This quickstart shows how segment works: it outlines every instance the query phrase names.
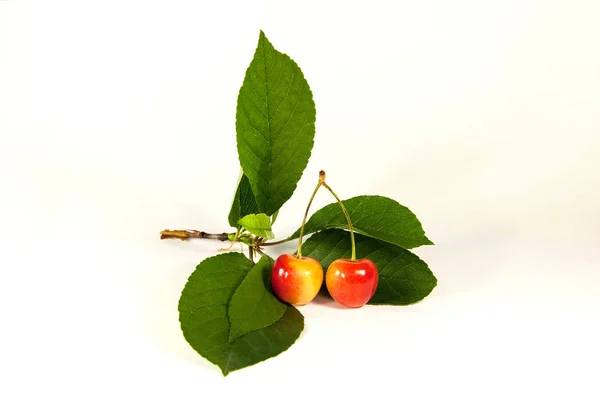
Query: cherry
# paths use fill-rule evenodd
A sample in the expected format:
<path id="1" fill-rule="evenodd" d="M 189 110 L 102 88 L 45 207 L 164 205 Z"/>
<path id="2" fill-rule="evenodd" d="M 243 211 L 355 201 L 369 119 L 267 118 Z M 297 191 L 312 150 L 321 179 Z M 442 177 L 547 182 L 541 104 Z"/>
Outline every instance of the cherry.
<path id="1" fill-rule="evenodd" d="M 299 258 L 291 254 L 283 254 L 277 258 L 272 269 L 271 276 L 271 283 L 274 293 L 282 300 L 288 303 L 296 305 L 302 305 L 306 304 L 314 299 L 318 293 L 322 285 L 324 277 L 323 269 L 319 261 L 309 257 L 305 257 Z"/>
<path id="2" fill-rule="evenodd" d="M 309 210 L 314 199 L 325 178 L 325 174 L 322 170 L 319 174 L 319 181 L 309 201 L 302 221 L 297 252 L 297 256 L 290 254 L 284 254 L 278 257 L 275 262 L 271 272 L 271 283 L 274 293 L 282 300 L 291 304 L 298 305 L 302 305 L 306 304 L 314 299 L 318 293 L 322 285 L 324 277 L 323 269 L 319 261 L 313 258 L 302 256 L 302 241 L 305 225 Z"/>
<path id="3" fill-rule="evenodd" d="M 373 296 L 378 285 L 379 278 L 377 269 L 375 265 L 371 260 L 367 259 L 352 260 L 348 259 L 339 259 L 332 262 L 329 267 L 326 274 L 326 286 L 331 296 L 339 303 L 347 307 L 355 308 L 364 306 Z"/>
<path id="4" fill-rule="evenodd" d="M 350 233 L 351 245 L 351 259 L 339 259 L 332 262 L 327 270 L 326 279 L 326 284 L 329 292 L 336 301 L 345 306 L 354 308 L 363 306 L 372 298 L 376 291 L 379 279 L 378 271 L 374 263 L 370 260 L 365 258 L 356 260 L 356 247 L 353 227 L 350 216 L 342 201 L 324 180 L 324 174 L 320 181 L 321 185 L 329 191 L 337 201 L 348 223 L 348 228 Z"/>

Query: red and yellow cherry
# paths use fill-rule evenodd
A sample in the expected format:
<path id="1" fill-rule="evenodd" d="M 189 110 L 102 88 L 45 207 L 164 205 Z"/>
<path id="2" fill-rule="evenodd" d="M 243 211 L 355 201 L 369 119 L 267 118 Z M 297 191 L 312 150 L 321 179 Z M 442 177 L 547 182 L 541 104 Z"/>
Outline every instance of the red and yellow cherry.
<path id="1" fill-rule="evenodd" d="M 314 299 L 318 293 L 322 285 L 324 277 L 323 269 L 319 261 L 309 257 L 305 257 L 299 258 L 291 254 L 283 254 L 277 258 L 272 269 L 271 278 L 271 283 L 274 293 L 282 300 L 288 303 L 296 305 L 302 305 L 306 304 Z"/>
<path id="2" fill-rule="evenodd" d="M 332 262 L 329 267 L 326 274 L 326 286 L 331 296 L 339 303 L 347 307 L 356 308 L 365 305 L 372 297 L 375 293 L 379 280 L 378 271 L 374 263 L 368 259 L 361 259 L 354 261 L 347 259 L 339 259 Z"/>

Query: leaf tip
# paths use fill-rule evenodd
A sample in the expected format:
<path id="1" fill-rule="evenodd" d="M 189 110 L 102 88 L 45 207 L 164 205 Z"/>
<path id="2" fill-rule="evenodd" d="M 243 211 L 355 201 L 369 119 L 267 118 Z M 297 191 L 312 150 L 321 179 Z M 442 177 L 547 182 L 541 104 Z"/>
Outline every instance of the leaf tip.
<path id="1" fill-rule="evenodd" d="M 259 42 L 264 40 L 268 42 L 268 40 L 263 30 L 261 28 L 259 35 Z"/>
<path id="2" fill-rule="evenodd" d="M 264 46 L 266 46 L 267 51 L 275 50 L 272 43 L 270 41 L 265 34 L 263 30 L 260 30 L 259 36 L 258 47 Z M 263 51 L 265 51 L 265 48 L 263 47 Z"/>

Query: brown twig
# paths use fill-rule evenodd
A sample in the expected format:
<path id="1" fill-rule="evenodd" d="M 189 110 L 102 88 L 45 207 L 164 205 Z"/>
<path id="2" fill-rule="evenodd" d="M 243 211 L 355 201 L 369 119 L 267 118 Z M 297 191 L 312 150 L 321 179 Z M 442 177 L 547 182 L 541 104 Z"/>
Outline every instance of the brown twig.
<path id="1" fill-rule="evenodd" d="M 229 241 L 229 234 L 227 233 L 216 234 L 208 233 L 202 231 L 192 230 L 163 230 L 160 234 L 160 239 L 175 239 L 186 240 L 191 238 L 204 239 L 213 239 L 221 241 Z"/>

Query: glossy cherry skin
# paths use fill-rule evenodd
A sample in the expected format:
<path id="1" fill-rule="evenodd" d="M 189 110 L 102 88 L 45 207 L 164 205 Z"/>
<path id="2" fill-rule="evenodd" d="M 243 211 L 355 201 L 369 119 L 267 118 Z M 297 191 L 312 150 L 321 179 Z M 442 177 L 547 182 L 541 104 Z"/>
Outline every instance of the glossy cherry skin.
<path id="1" fill-rule="evenodd" d="M 296 305 L 303 305 L 313 300 L 318 293 L 322 285 L 324 277 L 323 269 L 319 261 L 309 257 L 303 257 L 299 259 L 295 256 L 291 254 L 283 254 L 277 258 L 272 269 L 271 278 L 271 283 L 274 293 L 282 300 L 288 303 Z"/>
<path id="2" fill-rule="evenodd" d="M 331 296 L 339 303 L 347 307 L 354 308 L 360 307 L 366 304 L 374 295 L 378 285 L 379 279 L 378 271 L 374 263 L 368 259 L 361 259 L 354 261 L 347 259 L 339 259 L 332 262 L 329 267 L 326 274 L 326 282 L 327 288 Z"/>

